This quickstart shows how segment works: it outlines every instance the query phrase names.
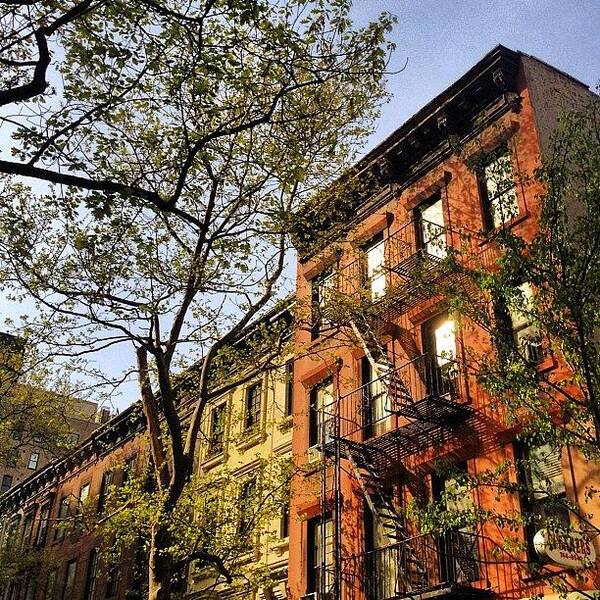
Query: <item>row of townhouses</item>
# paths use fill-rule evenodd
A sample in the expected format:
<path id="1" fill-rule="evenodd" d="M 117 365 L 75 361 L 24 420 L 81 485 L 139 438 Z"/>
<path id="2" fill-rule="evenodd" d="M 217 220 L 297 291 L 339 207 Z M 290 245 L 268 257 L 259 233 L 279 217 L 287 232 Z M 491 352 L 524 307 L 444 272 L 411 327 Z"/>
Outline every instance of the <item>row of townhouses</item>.
<path id="1" fill-rule="evenodd" d="M 226 466 L 245 481 L 261 457 L 288 457 L 296 466 L 289 503 L 245 559 L 270 567 L 274 576 L 267 585 L 243 597 L 301 600 L 390 600 L 394 598 L 529 598 L 552 593 L 547 580 L 530 574 L 522 565 L 541 560 L 534 526 L 522 527 L 520 560 L 513 560 L 500 551 L 509 533 L 495 522 L 445 528 L 443 533 L 424 533 L 406 517 L 406 506 L 419 497 L 443 499 L 450 489 L 460 498 L 461 473 L 475 475 L 515 459 L 524 451 L 538 460 L 560 494 L 586 514 L 590 525 L 600 527 L 598 500 L 583 501 L 583 488 L 600 478 L 577 453 L 532 446 L 523 449 L 495 405 L 464 367 L 467 346 L 485 351 L 486 337 L 453 321 L 442 298 L 411 278 L 416 264 L 432 279 L 444 277 L 443 260 L 454 249 L 469 250 L 492 269 L 498 255 L 493 234 L 504 227 L 528 240 L 537 232 L 539 183 L 519 179 L 515 173 L 533 172 L 541 163 L 561 111 L 583 105 L 592 94 L 584 84 L 533 57 L 498 46 L 367 155 L 354 167 L 354 177 L 369 184 L 356 205 L 348 206 L 345 227 L 323 225 L 308 235 L 320 244 L 299 244 L 294 323 L 290 332 L 295 351 L 281 360 L 281 367 L 239 387 L 206 409 L 199 469 L 206 473 Z M 108 489 L 147 467 L 142 412 L 134 405 L 98 429 L 70 455 L 43 468 L 0 497 L 4 528 L 21 531 L 23 544 L 49 549 L 56 560 L 33 576 L 16 580 L 4 590 L 5 600 L 130 599 L 140 584 L 135 547 L 115 566 L 99 568 L 95 531 L 66 536 L 57 524 L 86 500 L 101 515 Z M 497 497 L 483 489 L 462 493 L 462 500 L 492 510 L 544 512 L 543 498 L 530 505 L 517 493 Z M 513 314 L 514 334 L 540 369 L 562 369 L 559 358 L 547 356 L 531 336 L 530 324 Z M 232 597 L 227 585 L 208 581 L 205 569 L 189 570 L 184 587 L 191 596 L 211 598 Z M 590 560 L 573 590 L 598 590 L 597 538 L 580 543 Z M 327 308 L 333 297 L 340 307 L 347 299 L 367 306 L 368 319 L 359 311 L 343 317 Z M 469 167 L 469 157 L 482 154 L 487 157 L 478 172 Z M 309 213 L 320 210 L 317 202 L 302 215 L 304 222 L 325 223 Z M 571 564 L 554 559 L 547 566 L 558 574 Z M 446 475 L 435 468 L 442 459 L 453 466 Z M 559 516 L 576 526 L 571 510 Z M 502 186 L 491 175 L 503 172 Z M 310 307 L 311 314 L 301 318 L 302 307 Z M 530 481 L 526 472 L 514 475 Z"/>

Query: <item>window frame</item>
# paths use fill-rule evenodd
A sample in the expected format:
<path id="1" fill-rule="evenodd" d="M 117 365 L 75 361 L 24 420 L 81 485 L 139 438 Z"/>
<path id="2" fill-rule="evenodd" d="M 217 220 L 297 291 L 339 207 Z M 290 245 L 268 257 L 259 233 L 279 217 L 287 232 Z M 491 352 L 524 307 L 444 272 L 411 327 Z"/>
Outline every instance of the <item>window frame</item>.
<path id="1" fill-rule="evenodd" d="M 24 513 L 22 530 L 21 545 L 23 548 L 30 545 L 32 540 L 35 521 L 36 512 L 35 508 L 31 508 Z"/>
<path id="2" fill-rule="evenodd" d="M 295 360 L 290 358 L 285 365 L 285 386 L 284 409 L 284 416 L 292 416 L 294 409 L 294 378 Z"/>
<path id="3" fill-rule="evenodd" d="M 109 567 L 107 571 L 105 594 L 105 598 L 113 598 L 118 595 L 120 579 L 120 569 L 118 564 L 114 564 Z"/>
<path id="4" fill-rule="evenodd" d="M 263 393 L 263 388 L 262 381 L 256 381 L 245 388 L 244 405 L 244 431 L 249 432 L 254 432 L 259 430 L 261 425 L 263 401 L 262 397 Z"/>
<path id="5" fill-rule="evenodd" d="M 99 552 L 97 547 L 90 549 L 87 566 L 85 584 L 83 595 L 83 600 L 93 600 L 95 594 L 97 581 L 99 558 Z"/>
<path id="6" fill-rule="evenodd" d="M 73 558 L 66 563 L 63 587 L 61 595 L 61 600 L 71 600 L 72 598 L 74 588 L 75 588 L 77 572 L 77 558 Z"/>
<path id="7" fill-rule="evenodd" d="M 137 454 L 133 454 L 126 459 L 124 463 L 123 468 L 122 485 L 128 484 L 136 473 L 137 463 Z"/>
<path id="8" fill-rule="evenodd" d="M 438 190 L 417 204 L 413 210 L 413 217 L 415 236 L 415 249 L 429 256 L 438 256 L 432 252 L 426 252 L 428 244 L 433 244 L 433 248 L 436 248 L 434 240 L 439 237 L 443 239 L 443 255 L 437 258 L 446 257 L 448 245 L 446 237 L 447 228 L 444 201 L 441 190 Z M 440 202 L 443 223 L 441 225 L 424 219 L 423 215 L 424 211 Z M 424 220 L 429 224 L 440 228 L 441 232 L 436 236 L 427 237 L 424 225 Z M 441 243 L 439 247 L 441 250 Z"/>
<path id="9" fill-rule="evenodd" d="M 50 518 L 52 506 L 52 502 L 48 500 L 42 504 L 39 513 L 38 523 L 38 527 L 36 535 L 36 546 L 41 546 L 45 545 L 49 528 L 50 522 Z"/>
<path id="10" fill-rule="evenodd" d="M 539 511 L 544 509 L 544 504 L 553 502 L 553 497 L 549 495 L 541 499 L 534 499 L 535 491 L 532 480 L 533 476 L 529 462 L 531 458 L 531 451 L 535 448 L 542 448 L 549 444 L 535 445 L 526 440 L 521 442 L 515 442 L 513 446 L 518 466 L 517 470 L 520 486 L 520 495 L 521 512 L 532 516 L 531 520 L 524 525 L 523 530 L 527 547 L 528 561 L 538 563 L 543 562 L 535 550 L 533 540 L 535 535 L 540 528 L 539 518 L 544 515 Z M 568 500 L 566 482 L 562 465 L 562 448 L 559 452 L 559 463 L 562 480 L 563 492 L 554 496 Z M 570 523 L 570 512 L 565 505 L 561 516 Z"/>
<path id="11" fill-rule="evenodd" d="M 2 480 L 0 488 L 0 494 L 6 493 L 8 491 L 13 487 L 14 476 L 10 474 L 4 474 L 2 478 Z M 5 486 L 5 482 L 7 479 L 10 480 L 8 487 Z"/>
<path id="12" fill-rule="evenodd" d="M 374 302 L 384 297 L 388 289 L 388 278 L 386 270 L 387 257 L 386 252 L 386 238 L 384 234 L 384 230 L 381 230 L 362 244 L 360 249 L 361 261 L 361 288 L 367 290 L 372 301 Z M 382 251 L 382 258 L 381 263 L 374 270 L 376 273 L 369 274 L 369 254 L 380 247 Z M 374 281 L 378 280 L 383 277 L 383 288 L 381 289 L 374 287 Z"/>
<path id="13" fill-rule="evenodd" d="M 326 302 L 325 291 L 330 288 L 335 289 L 335 274 L 335 265 L 329 265 L 316 275 L 310 280 L 311 290 L 312 321 L 311 336 L 313 340 L 317 338 L 330 326 L 330 322 L 324 318 L 321 312 Z"/>
<path id="14" fill-rule="evenodd" d="M 28 460 L 27 469 L 34 471 L 38 469 L 40 459 L 41 455 L 41 451 L 35 450 L 31 452 Z M 32 460 L 35 455 L 35 459 L 34 466 L 31 466 L 32 462 Z"/>
<path id="15" fill-rule="evenodd" d="M 208 439 L 207 458 L 213 458 L 224 453 L 225 447 L 226 419 L 226 413 L 227 401 L 223 401 L 212 406 L 209 416 L 209 426 Z M 222 417 L 220 422 L 216 417 L 217 412 L 220 412 Z M 218 429 L 216 425 L 220 423 L 220 427 Z"/>
<path id="16" fill-rule="evenodd" d="M 258 479 L 257 475 L 252 475 L 247 477 L 240 485 L 238 496 L 238 517 L 236 525 L 236 533 L 241 539 L 241 544 L 244 549 L 249 550 L 254 546 L 254 527 L 248 527 L 249 523 L 247 509 L 244 505 L 244 501 L 250 499 L 258 493 Z M 247 536 L 245 540 L 243 536 Z"/>
<path id="17" fill-rule="evenodd" d="M 310 399 L 309 422 L 309 448 L 319 448 L 326 442 L 327 434 L 325 440 L 321 439 L 321 432 L 323 425 L 327 430 L 327 423 L 331 418 L 324 418 L 325 425 L 320 421 L 319 412 L 319 391 L 325 388 L 331 386 L 331 403 L 323 405 L 323 408 L 334 405 L 335 401 L 335 394 L 333 378 L 327 377 L 312 387 L 309 393 Z"/>
<path id="18" fill-rule="evenodd" d="M 62 541 L 65 537 L 65 531 L 64 527 L 61 527 L 61 520 L 65 520 L 70 514 L 70 495 L 66 495 L 61 497 L 58 504 L 57 517 L 56 527 L 54 535 L 54 541 Z"/>
<path id="19" fill-rule="evenodd" d="M 98 492 L 97 514 L 104 514 L 106 507 L 106 502 L 108 494 L 108 488 L 113 484 L 114 480 L 114 470 L 109 469 L 104 471 L 102 477 L 99 493 Z"/>
<path id="20" fill-rule="evenodd" d="M 307 560 L 305 561 L 307 572 L 307 591 L 310 593 L 316 593 L 319 598 L 321 595 L 321 581 L 323 581 L 321 572 L 322 568 L 321 553 L 323 553 L 325 560 L 325 569 L 332 566 L 334 561 L 335 551 L 334 545 L 335 541 L 334 522 L 330 513 L 323 516 L 317 516 L 307 521 Z M 325 531 L 325 536 L 323 548 L 319 550 L 317 543 L 317 535 L 323 528 Z M 331 540 L 331 554 L 329 563 L 328 541 Z M 328 533 L 329 526 L 332 530 Z M 327 579 L 324 584 L 327 585 Z"/>
<path id="21" fill-rule="evenodd" d="M 513 158 L 508 144 L 505 142 L 500 144 L 486 155 L 485 159 L 477 171 L 478 187 L 479 187 L 483 218 L 484 230 L 489 233 L 496 231 L 508 225 L 521 214 L 521 208 L 517 191 L 517 187 L 514 175 L 513 162 Z M 511 186 L 507 186 L 500 191 L 496 191 L 495 195 L 491 196 L 488 187 L 488 178 L 485 171 L 491 165 L 502 158 L 503 156 L 507 156 L 510 169 Z M 510 192 L 512 190 L 514 194 L 514 202 L 516 209 L 516 213 L 498 224 L 495 223 L 493 207 L 493 201 Z"/>

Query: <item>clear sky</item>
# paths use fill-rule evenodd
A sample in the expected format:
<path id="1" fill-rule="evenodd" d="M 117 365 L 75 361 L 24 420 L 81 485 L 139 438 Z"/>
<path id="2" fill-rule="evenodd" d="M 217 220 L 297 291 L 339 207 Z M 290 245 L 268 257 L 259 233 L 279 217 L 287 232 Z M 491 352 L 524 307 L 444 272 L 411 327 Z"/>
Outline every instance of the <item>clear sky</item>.
<path id="1" fill-rule="evenodd" d="M 452 83 L 498 43 L 531 54 L 569 73 L 592 87 L 600 82 L 600 0 L 355 0 L 354 17 L 360 23 L 376 17 L 383 10 L 397 15 L 398 23 L 392 37 L 398 46 L 390 64 L 393 70 L 406 64 L 406 68 L 389 79 L 389 89 L 393 96 L 390 102 L 384 106 L 375 132 L 365 145 L 365 152 L 391 133 L 426 103 Z M 117 372 L 132 360 L 131 347 L 125 346 L 99 357 L 100 365 L 110 371 Z M 115 404 L 122 409 L 136 399 L 136 383 L 132 382 L 124 386 L 123 395 Z M 19 309 L 7 310 L 18 314 Z"/>

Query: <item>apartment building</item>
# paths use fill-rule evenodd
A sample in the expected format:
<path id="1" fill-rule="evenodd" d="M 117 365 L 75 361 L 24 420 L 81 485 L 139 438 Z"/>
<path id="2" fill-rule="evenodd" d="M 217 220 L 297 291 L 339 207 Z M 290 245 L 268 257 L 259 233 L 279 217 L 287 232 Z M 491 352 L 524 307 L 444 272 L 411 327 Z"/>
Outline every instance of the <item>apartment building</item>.
<path id="1" fill-rule="evenodd" d="M 147 559 L 140 542 L 124 549 L 115 563 L 108 564 L 102 552 L 108 541 L 98 533 L 97 524 L 110 517 L 108 495 L 134 475 L 142 476 L 148 466 L 149 454 L 144 434 L 145 422 L 140 404 L 136 403 L 98 428 L 67 457 L 52 462 L 13 487 L 0 497 L 1 541 L 16 543 L 16 553 L 24 548 L 38 552 L 38 558 L 0 590 L 1 600 L 130 600 L 142 597 L 147 577 Z M 281 360 L 269 370 L 230 390 L 208 407 L 201 434 L 198 471 L 210 475 L 227 470 L 230 476 L 229 494 L 244 495 L 258 488 L 265 471 L 264 464 L 273 457 L 274 468 L 289 462 L 291 454 L 293 390 L 292 382 L 293 360 Z M 236 594 L 244 598 L 282 599 L 286 597 L 288 545 L 288 505 L 280 503 L 267 514 L 258 527 L 252 527 L 254 515 L 242 514 L 238 509 L 244 498 L 236 496 L 229 499 L 227 507 L 231 514 L 221 515 L 226 527 L 233 525 L 232 535 L 247 540 L 239 557 L 240 563 L 259 572 L 265 583 L 258 589 L 228 590 L 215 575 L 215 570 L 200 563 L 191 564 L 180 579 L 177 594 L 188 592 L 195 597 L 210 598 Z M 283 332 L 289 330 L 290 312 L 284 308 L 275 311 L 260 322 L 261 328 L 267 321 Z M 237 343 L 236 348 L 241 350 L 246 340 L 255 331 L 252 325 Z M 180 383 L 193 400 L 193 389 L 183 377 Z M 190 407 L 183 394 L 180 406 L 183 416 Z M 286 480 L 277 480 L 277 486 L 286 487 Z M 222 492 L 215 480 L 217 496 Z"/>
<path id="2" fill-rule="evenodd" d="M 11 433 L 11 442 L 14 452 L 13 462 L 5 461 L 0 467 L 0 494 L 4 493 L 17 484 L 56 459 L 59 452 L 57 448 L 51 448 L 42 440 L 36 439 L 35 433 L 28 431 L 25 424 L 17 422 Z M 11 414 L 11 399 L 18 395 L 20 403 L 29 403 L 48 402 L 51 397 L 53 405 L 63 404 L 63 400 L 54 394 L 37 386 L 20 384 L 21 342 L 12 335 L 0 332 L 0 398 L 7 406 L 6 413 Z M 70 445 L 75 446 L 89 437 L 93 431 L 110 418 L 110 411 L 106 409 L 99 409 L 97 403 L 75 398 L 64 403 L 64 414 L 52 415 L 56 420 L 61 419 L 60 427 L 69 432 L 65 441 Z M 15 415 L 18 415 L 19 407 L 15 407 Z"/>
<path id="3" fill-rule="evenodd" d="M 241 589 L 231 589 L 222 579 L 216 580 L 214 569 L 207 569 L 200 563 L 196 563 L 189 576 L 188 589 L 203 598 L 254 598 L 258 600 L 283 600 L 287 598 L 289 538 L 289 514 L 286 489 L 287 464 L 291 463 L 293 394 L 293 360 L 290 356 L 279 369 L 262 374 L 214 401 L 210 406 L 203 423 L 199 470 L 219 480 L 220 475 L 231 483 L 224 483 L 218 493 L 226 511 L 234 503 L 240 512 L 228 520 L 220 515 L 218 529 L 228 528 L 234 530 L 240 542 L 231 557 L 245 571 L 269 573 L 265 585 L 254 591 L 242 585 Z M 282 492 L 280 501 L 270 508 L 253 501 L 243 506 L 251 493 L 258 493 L 261 497 L 276 496 Z M 219 539 L 219 531 L 215 531 L 215 538 Z"/>
<path id="4" fill-rule="evenodd" d="M 445 497 L 444 492 L 455 490 L 454 497 L 484 509 L 502 504 L 507 513 L 536 509 L 523 506 L 517 493 L 497 497 L 484 489 L 460 493 L 458 473 L 476 474 L 516 458 L 515 433 L 465 367 L 465 347 L 487 343 L 475 328 L 460 327 L 449 317 L 444 298 L 428 292 L 426 283 L 449 275 L 443 271 L 444 259 L 453 248 L 492 268 L 498 256 L 493 233 L 504 227 L 529 240 L 537 228 L 539 183 L 517 177 L 516 173 L 533 173 L 550 147 L 550 137 L 560 111 L 580 105 L 592 94 L 584 84 L 533 57 L 498 46 L 355 165 L 352 177 L 361 184 L 338 203 L 331 196 L 300 211 L 300 222 L 311 223 L 298 232 L 297 302 L 307 313 L 296 325 L 294 457 L 305 470 L 294 481 L 291 506 L 289 573 L 290 597 L 294 600 L 388 600 L 394 598 L 528 598 L 552 591 L 544 580 L 528 576 L 521 564 L 540 559 L 520 551 L 516 559 L 502 554 L 502 540 L 510 533 L 494 523 L 444 528 L 443 533 L 423 533 L 404 513 L 411 502 Z M 582 499 L 583 487 L 600 476 L 573 453 L 543 455 L 547 448 L 531 448 L 556 486 L 598 526 L 600 507 Z M 515 317 L 512 323 L 517 340 L 526 344 L 532 359 L 543 359 L 524 322 Z M 589 568 L 574 589 L 597 590 L 597 568 Z M 597 538 L 580 543 L 591 558 L 597 550 Z M 444 460 L 455 475 L 441 475 L 435 467 Z M 484 157 L 476 170 L 469 163 L 474 155 Z M 519 535 L 530 537 L 535 531 L 522 531 Z M 551 567 L 560 572 L 561 560 Z"/>
<path id="5" fill-rule="evenodd" d="M 2 598 L 8 600 L 63 599 L 124 598 L 127 590 L 135 580 L 135 552 L 123 554 L 123 560 L 116 566 L 99 565 L 99 547 L 103 542 L 93 528 L 88 529 L 87 525 L 103 519 L 106 508 L 106 501 L 110 486 L 122 484 L 130 475 L 146 467 L 146 453 L 141 435 L 144 425 L 141 407 L 136 404 L 104 424 L 67 456 L 52 462 L 12 488 L 0 498 L 0 513 L 3 543 L 18 543 L 18 547 L 37 552 L 39 560 L 4 586 Z"/>

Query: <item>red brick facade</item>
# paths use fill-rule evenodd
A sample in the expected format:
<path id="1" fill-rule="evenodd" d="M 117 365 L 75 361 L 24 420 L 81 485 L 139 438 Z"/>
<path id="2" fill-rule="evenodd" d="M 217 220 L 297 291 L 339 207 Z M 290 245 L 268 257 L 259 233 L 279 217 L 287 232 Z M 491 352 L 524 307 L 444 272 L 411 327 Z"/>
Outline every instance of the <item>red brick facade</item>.
<path id="1" fill-rule="evenodd" d="M 516 566 L 519 561 L 502 560 L 492 551 L 508 533 L 490 522 L 473 534 L 458 529 L 459 541 L 423 536 L 408 523 L 404 533 L 413 541 L 386 546 L 376 537 L 384 535 L 366 522 L 365 512 L 377 498 L 375 487 L 384 485 L 390 501 L 378 499 L 380 511 L 391 505 L 398 508 L 417 496 L 431 498 L 446 484 L 434 474 L 434 463 L 444 458 L 473 475 L 514 458 L 513 436 L 482 390 L 462 371 L 452 375 L 452 405 L 437 415 L 442 422 L 424 431 L 415 415 L 382 413 L 366 429 L 363 411 L 365 379 L 372 387 L 371 360 L 349 327 L 321 328 L 320 335 L 311 334 L 309 322 L 296 330 L 295 396 L 298 400 L 293 451 L 302 466 L 319 456 L 312 429 L 320 384 L 332 381 L 334 401 L 329 413 L 344 441 L 336 460 L 334 443 L 329 443 L 329 466 L 314 469 L 297 478 L 291 504 L 289 589 L 293 600 L 303 597 L 383 600 L 435 593 L 440 597 L 483 597 L 491 592 L 505 598 L 525 598 L 545 590 Z M 412 253 L 437 252 L 420 225 L 425 209 L 441 218 L 444 248 L 470 245 L 470 251 L 492 265 L 495 250 L 489 238 L 472 234 L 490 229 L 481 182 L 470 162 L 479 153 L 491 155 L 500 148 L 509 156 L 513 174 L 532 174 L 539 165 L 559 108 L 571 109 L 590 92 L 582 84 L 530 57 L 498 47 L 366 157 L 355 167 L 359 177 L 382 172 L 382 163 L 392 175 L 377 178 L 371 197 L 355 208 L 352 222 L 344 234 L 314 256 L 303 256 L 298 264 L 297 296 L 300 306 L 314 305 L 320 275 L 334 269 L 333 288 L 356 297 L 366 274 L 373 295 L 378 293 L 369 269 L 369 249 L 380 243 L 386 263 L 386 286 L 405 286 L 404 295 L 376 313 L 381 347 L 413 399 L 425 398 L 432 385 L 425 356 L 431 353 L 432 335 L 438 348 L 450 337 L 452 359 L 464 365 L 467 347 L 483 351 L 490 342 L 482 331 L 465 322 L 450 335 L 451 324 L 436 319 L 446 309 L 442 298 L 411 297 L 410 281 L 399 282 Z M 537 229 L 539 185 L 515 177 L 516 211 L 505 225 L 527 240 Z M 581 503 L 581 490 L 589 474 L 575 455 L 565 452 L 562 457 L 562 472 L 569 500 Z M 440 563 L 458 543 L 479 556 L 477 563 L 453 558 L 452 565 Z M 495 492 L 481 488 L 470 501 L 483 508 L 496 506 Z M 506 512 L 521 511 L 519 496 L 515 494 L 502 497 Z M 412 586 L 397 570 L 410 563 L 412 551 L 416 555 Z M 582 588 L 595 589 L 595 572 L 590 572 Z M 438 378 L 447 359 L 438 358 L 434 368 Z M 325 512 L 335 521 L 323 525 Z M 360 464 L 366 454 L 371 467 Z M 376 393 L 369 387 L 370 403 Z"/>

